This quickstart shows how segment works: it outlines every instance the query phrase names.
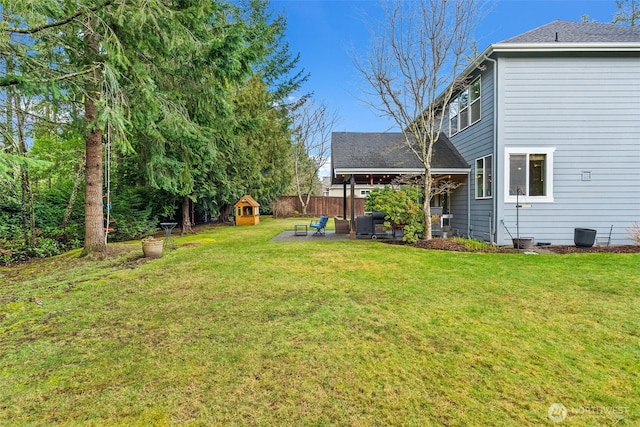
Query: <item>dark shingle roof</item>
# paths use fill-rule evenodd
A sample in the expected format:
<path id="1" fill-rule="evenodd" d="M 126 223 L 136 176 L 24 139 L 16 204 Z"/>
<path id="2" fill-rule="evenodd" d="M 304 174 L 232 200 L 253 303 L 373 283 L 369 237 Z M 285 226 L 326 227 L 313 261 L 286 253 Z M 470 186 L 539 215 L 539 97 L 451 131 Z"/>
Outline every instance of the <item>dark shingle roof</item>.
<path id="1" fill-rule="evenodd" d="M 422 164 L 406 145 L 402 133 L 371 133 L 349 132 L 337 132 L 332 134 L 332 169 L 354 168 L 367 169 L 422 169 Z M 432 159 L 432 168 L 439 169 L 466 169 L 470 167 L 445 135 L 441 134 L 438 140 L 435 144 Z"/>
<path id="2" fill-rule="evenodd" d="M 640 42 L 640 27 L 635 27 L 610 24 L 604 24 L 588 22 L 574 22 L 557 20 L 550 23 L 524 33 L 506 40 L 500 43 L 551 43 L 555 42 L 564 43 L 615 43 Z"/>

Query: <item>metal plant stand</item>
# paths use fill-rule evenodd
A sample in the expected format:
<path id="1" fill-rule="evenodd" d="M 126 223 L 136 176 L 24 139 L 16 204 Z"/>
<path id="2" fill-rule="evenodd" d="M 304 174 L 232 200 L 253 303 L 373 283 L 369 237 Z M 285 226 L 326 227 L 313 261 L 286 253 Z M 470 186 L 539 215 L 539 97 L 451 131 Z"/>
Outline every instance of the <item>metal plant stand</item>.
<path id="1" fill-rule="evenodd" d="M 160 223 L 161 227 L 165 230 L 165 239 L 163 245 L 164 248 L 171 249 L 176 249 L 176 245 L 175 241 L 172 237 L 172 230 L 177 226 L 177 222 L 164 222 Z"/>

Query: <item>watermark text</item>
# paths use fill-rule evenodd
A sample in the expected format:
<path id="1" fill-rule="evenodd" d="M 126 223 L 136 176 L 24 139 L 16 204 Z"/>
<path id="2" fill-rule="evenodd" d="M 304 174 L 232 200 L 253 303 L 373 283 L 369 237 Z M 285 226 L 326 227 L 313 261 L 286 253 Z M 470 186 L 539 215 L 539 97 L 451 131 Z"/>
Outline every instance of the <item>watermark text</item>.
<path id="1" fill-rule="evenodd" d="M 555 403 L 550 405 L 547 412 L 548 418 L 552 421 L 558 423 L 564 421 L 567 417 L 588 416 L 614 418 L 622 419 L 629 414 L 629 408 L 624 406 L 612 406 L 608 407 L 602 406 L 589 406 L 567 407 L 560 403 Z"/>

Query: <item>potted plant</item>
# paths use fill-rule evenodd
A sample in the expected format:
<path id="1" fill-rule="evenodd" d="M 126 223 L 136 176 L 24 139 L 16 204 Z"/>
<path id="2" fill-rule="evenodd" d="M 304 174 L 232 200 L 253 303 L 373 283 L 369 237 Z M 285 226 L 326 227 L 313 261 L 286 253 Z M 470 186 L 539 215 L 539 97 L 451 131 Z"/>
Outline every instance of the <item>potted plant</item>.
<path id="1" fill-rule="evenodd" d="M 142 239 L 142 248 L 144 256 L 148 258 L 160 258 L 162 255 L 163 244 L 163 240 L 155 239 L 152 235 Z"/>

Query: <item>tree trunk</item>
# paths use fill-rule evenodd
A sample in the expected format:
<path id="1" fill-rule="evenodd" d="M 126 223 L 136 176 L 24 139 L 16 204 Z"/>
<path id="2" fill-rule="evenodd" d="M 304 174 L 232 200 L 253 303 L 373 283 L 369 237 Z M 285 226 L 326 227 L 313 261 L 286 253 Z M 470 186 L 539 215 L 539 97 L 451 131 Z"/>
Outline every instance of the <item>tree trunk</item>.
<path id="1" fill-rule="evenodd" d="M 185 235 L 185 234 L 193 232 L 190 217 L 190 201 L 189 196 L 184 195 L 183 199 L 182 208 L 182 230 L 181 235 Z"/>
<path id="2" fill-rule="evenodd" d="M 23 233 L 25 244 L 29 247 L 34 247 L 36 235 L 35 228 L 35 221 L 34 198 L 31 188 L 29 168 L 28 164 L 20 164 L 21 193 L 21 209 Z M 21 109 L 20 96 L 17 92 L 13 93 L 14 110 L 17 126 L 18 150 L 19 156 L 27 157 L 28 147 L 25 139 L 24 118 L 24 113 Z M 13 118 L 8 119 L 13 121 Z"/>
<path id="3" fill-rule="evenodd" d="M 103 188 L 102 167 L 102 131 L 97 125 L 97 104 L 101 97 L 99 82 L 100 74 L 94 70 L 93 77 L 86 82 L 85 106 L 85 120 L 88 131 L 86 138 L 85 171 L 85 181 L 86 185 L 85 196 L 85 241 L 83 254 L 86 255 L 93 252 L 106 252 L 107 248 L 104 233 L 103 201 L 102 192 Z M 92 32 L 93 27 L 90 21 L 87 26 L 88 33 L 86 39 L 87 57 L 96 58 L 98 54 L 98 42 L 97 35 Z"/>
<path id="4" fill-rule="evenodd" d="M 309 203 L 310 203 L 311 191 L 308 191 L 306 196 L 305 200 L 302 205 L 303 209 L 303 210 L 302 214 L 305 216 L 307 215 L 307 211 Z"/>
<path id="5" fill-rule="evenodd" d="M 27 165 L 21 165 L 21 208 L 23 224 L 23 232 L 25 243 L 28 247 L 33 247 L 35 243 L 35 215 L 33 195 L 30 184 L 30 177 Z"/>
<path id="6" fill-rule="evenodd" d="M 226 203 L 220 211 L 218 218 L 218 222 L 221 223 L 228 223 L 229 221 L 230 212 L 232 207 L 228 204 L 227 205 Z"/>
<path id="7" fill-rule="evenodd" d="M 424 177 L 423 188 L 423 208 L 425 227 L 424 240 L 432 240 L 432 233 L 431 212 L 430 208 L 431 198 L 432 182 L 430 173 L 425 173 Z"/>
<path id="8" fill-rule="evenodd" d="M 102 194 L 103 181 L 102 176 L 102 131 L 93 125 L 98 111 L 95 102 L 87 95 L 85 102 L 85 119 L 88 125 L 91 129 L 86 139 L 86 158 L 85 179 L 86 183 L 85 196 L 85 239 L 84 254 L 95 252 L 105 252 L 107 248 L 104 237 L 103 199 Z"/>
<path id="9" fill-rule="evenodd" d="M 21 95 L 11 87 L 7 91 L 6 117 L 7 125 L 7 135 L 11 138 L 15 138 L 14 145 L 18 156 L 27 157 L 28 149 L 25 137 L 25 114 L 22 108 Z M 26 246 L 33 247 L 35 243 L 35 222 L 34 199 L 33 193 L 31 190 L 29 168 L 28 164 L 20 164 L 21 200 L 21 214 L 23 237 Z M 5 59 L 7 73 L 12 73 L 14 70 L 14 64 L 12 58 L 8 57 Z M 15 116 L 16 122 L 16 128 L 14 134 L 13 122 Z"/>

